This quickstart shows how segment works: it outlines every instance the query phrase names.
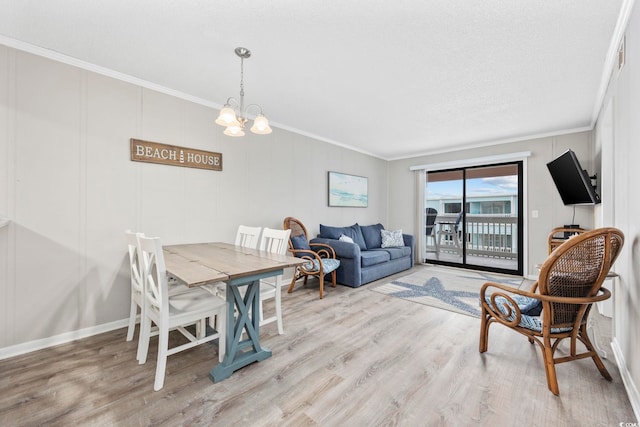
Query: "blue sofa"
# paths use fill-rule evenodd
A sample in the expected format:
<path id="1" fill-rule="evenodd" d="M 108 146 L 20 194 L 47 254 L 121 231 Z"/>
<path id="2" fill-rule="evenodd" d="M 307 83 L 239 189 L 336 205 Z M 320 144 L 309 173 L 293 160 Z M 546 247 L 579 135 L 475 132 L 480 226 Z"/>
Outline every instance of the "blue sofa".
<path id="1" fill-rule="evenodd" d="M 330 245 L 335 251 L 337 257 L 340 261 L 340 266 L 337 271 L 337 282 L 350 287 L 358 287 L 362 285 L 410 268 L 414 265 L 414 236 L 402 233 L 402 242 L 403 246 L 383 247 L 381 234 L 384 227 L 380 224 L 361 226 L 357 224 L 347 227 L 337 227 L 320 225 L 320 233 L 317 238 L 312 239 L 310 243 L 321 243 Z M 349 240 L 353 240 L 352 244 Z"/>

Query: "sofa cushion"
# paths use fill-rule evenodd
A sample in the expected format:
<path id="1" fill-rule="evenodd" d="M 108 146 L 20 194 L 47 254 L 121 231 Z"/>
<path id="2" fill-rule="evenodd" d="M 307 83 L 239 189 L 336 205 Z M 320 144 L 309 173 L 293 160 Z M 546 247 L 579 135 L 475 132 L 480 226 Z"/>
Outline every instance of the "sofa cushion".
<path id="1" fill-rule="evenodd" d="M 341 227 L 329 226 L 320 224 L 320 232 L 319 237 L 324 238 L 330 239 L 339 240 L 341 235 L 345 235 L 353 239 L 354 243 L 358 244 L 361 250 L 366 250 L 367 248 L 358 223 L 348 227 Z"/>
<path id="2" fill-rule="evenodd" d="M 373 249 L 370 251 L 383 251 L 389 253 L 390 257 L 390 259 L 396 259 L 411 255 L 411 248 L 407 246 L 402 246 L 404 247 L 384 248 Z"/>
<path id="3" fill-rule="evenodd" d="M 402 234 L 402 230 L 395 230 L 391 231 L 382 229 L 381 232 L 381 238 L 382 242 L 381 247 L 383 248 L 404 247 L 404 242 Z"/>
<path id="4" fill-rule="evenodd" d="M 386 251 L 378 250 L 372 250 L 366 251 L 361 252 L 361 266 L 366 267 L 379 264 L 384 263 L 390 260 L 391 258 L 390 254 Z"/>
<path id="5" fill-rule="evenodd" d="M 355 235 L 354 239 L 355 243 L 359 246 L 362 251 L 367 250 L 367 248 L 365 240 L 362 233 L 361 227 L 356 223 L 350 227 L 354 230 Z"/>
<path id="6" fill-rule="evenodd" d="M 378 224 L 365 226 L 359 226 L 363 235 L 366 246 L 367 249 L 371 249 L 380 248 L 382 244 L 381 231 L 384 227 L 379 222 Z"/>
<path id="7" fill-rule="evenodd" d="M 350 230 L 349 227 L 341 227 L 329 226 L 320 224 L 320 232 L 319 237 L 338 240 L 342 234 L 347 235 L 351 237 L 353 230 Z"/>

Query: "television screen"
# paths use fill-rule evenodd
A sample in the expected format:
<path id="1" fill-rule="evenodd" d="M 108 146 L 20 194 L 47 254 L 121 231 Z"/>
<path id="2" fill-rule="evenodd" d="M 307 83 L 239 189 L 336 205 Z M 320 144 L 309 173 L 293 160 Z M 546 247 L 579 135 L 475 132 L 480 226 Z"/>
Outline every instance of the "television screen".
<path id="1" fill-rule="evenodd" d="M 589 204 L 596 204 L 600 203 L 600 199 L 596 191 L 586 170 L 583 170 L 573 150 L 569 150 L 547 164 L 547 166 L 560 195 L 565 205 Z"/>

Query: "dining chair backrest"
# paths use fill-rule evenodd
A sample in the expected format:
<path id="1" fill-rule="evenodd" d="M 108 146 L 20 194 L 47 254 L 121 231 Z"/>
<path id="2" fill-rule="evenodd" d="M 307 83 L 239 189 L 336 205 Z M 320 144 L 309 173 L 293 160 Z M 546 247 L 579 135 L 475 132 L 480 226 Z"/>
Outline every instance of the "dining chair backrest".
<path id="1" fill-rule="evenodd" d="M 438 211 L 433 208 L 430 207 L 426 208 L 426 219 L 425 234 L 430 237 L 433 233 L 435 225 L 436 218 L 438 214 Z"/>
<path id="2" fill-rule="evenodd" d="M 137 233 L 130 230 L 125 230 L 125 237 L 128 249 L 130 272 L 130 309 L 126 340 L 129 341 L 133 340 L 138 311 L 139 306 L 142 312 L 143 301 L 142 293 L 143 291 L 142 264 L 138 241 L 138 237 L 145 235 L 142 233 Z"/>
<path id="3" fill-rule="evenodd" d="M 283 334 L 283 326 L 281 297 L 282 273 L 274 277 L 261 280 L 260 301 L 260 326 L 273 322 L 277 322 L 278 333 Z M 286 255 L 288 248 L 291 230 L 281 230 L 264 228 L 260 242 L 259 249 L 273 254 Z M 271 298 L 275 299 L 275 315 L 267 318 L 264 318 L 263 301 Z"/>
<path id="4" fill-rule="evenodd" d="M 145 235 L 142 233 L 137 233 L 127 230 L 125 233 L 128 249 L 130 268 L 132 290 L 141 294 L 142 292 L 142 265 L 138 243 L 138 237 Z"/>
<path id="5" fill-rule="evenodd" d="M 264 228 L 262 232 L 259 248 L 261 251 L 265 251 L 276 254 L 286 254 L 288 247 L 288 243 L 291 230 L 281 230 L 266 228 Z"/>
<path id="6" fill-rule="evenodd" d="M 253 249 L 257 249 L 260 241 L 259 238 L 261 230 L 261 227 L 253 227 L 241 225 L 238 228 L 236 236 L 235 245 Z"/>
<path id="7" fill-rule="evenodd" d="M 162 247 L 159 237 L 148 237 L 140 236 L 138 239 L 140 247 L 143 268 L 142 275 L 143 279 L 144 299 L 145 309 L 154 311 L 160 316 L 168 316 L 168 310 L 162 309 L 168 306 L 168 291 L 166 269 Z"/>

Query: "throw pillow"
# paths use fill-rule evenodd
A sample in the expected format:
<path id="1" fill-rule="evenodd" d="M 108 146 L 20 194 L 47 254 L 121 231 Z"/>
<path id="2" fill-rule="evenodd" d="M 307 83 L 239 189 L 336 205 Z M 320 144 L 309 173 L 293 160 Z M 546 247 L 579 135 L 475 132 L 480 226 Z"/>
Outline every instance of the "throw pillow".
<path id="1" fill-rule="evenodd" d="M 381 247 L 384 248 L 396 247 L 400 247 L 404 246 L 404 242 L 401 229 L 392 231 L 381 229 L 381 238 L 382 242 Z"/>
<path id="2" fill-rule="evenodd" d="M 354 243 L 354 240 L 350 237 L 344 234 L 341 234 L 338 240 L 345 242 Z"/>
<path id="3" fill-rule="evenodd" d="M 290 237 L 292 245 L 293 245 L 294 249 L 301 250 L 311 250 L 311 249 L 305 236 L 304 235 L 300 235 L 298 236 L 292 236 Z M 309 255 L 311 254 L 299 253 L 295 255 L 298 257 L 302 257 L 305 255 Z"/>

